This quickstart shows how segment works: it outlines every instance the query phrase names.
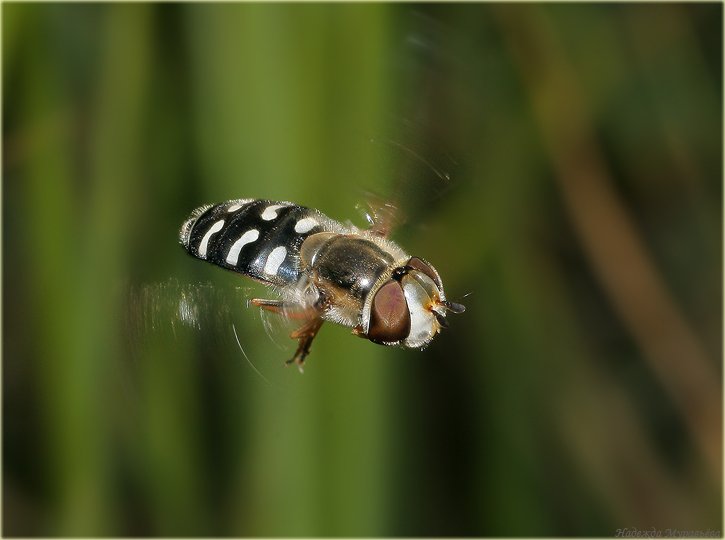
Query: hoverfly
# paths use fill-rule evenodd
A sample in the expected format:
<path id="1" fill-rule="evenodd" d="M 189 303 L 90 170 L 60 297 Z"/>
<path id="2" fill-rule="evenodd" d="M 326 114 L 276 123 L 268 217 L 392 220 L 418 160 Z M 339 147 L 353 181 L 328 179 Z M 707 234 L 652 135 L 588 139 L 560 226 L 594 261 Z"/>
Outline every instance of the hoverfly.
<path id="1" fill-rule="evenodd" d="M 180 229 L 180 243 L 193 256 L 247 276 L 271 287 L 280 299 L 252 299 L 253 305 L 301 321 L 301 326 L 289 335 L 299 342 L 295 354 L 287 363 L 296 363 L 301 369 L 316 334 L 326 320 L 352 328 L 354 334 L 379 344 L 421 349 L 428 345 L 442 327 L 447 327 L 446 313 L 461 313 L 466 309 L 463 305 L 446 300 L 441 278 L 433 266 L 422 258 L 411 256 L 387 237 L 391 227 L 383 211 L 380 219 L 370 219 L 372 226 L 367 230 L 335 221 L 318 211 L 288 202 L 253 199 L 240 199 L 196 208 Z"/>

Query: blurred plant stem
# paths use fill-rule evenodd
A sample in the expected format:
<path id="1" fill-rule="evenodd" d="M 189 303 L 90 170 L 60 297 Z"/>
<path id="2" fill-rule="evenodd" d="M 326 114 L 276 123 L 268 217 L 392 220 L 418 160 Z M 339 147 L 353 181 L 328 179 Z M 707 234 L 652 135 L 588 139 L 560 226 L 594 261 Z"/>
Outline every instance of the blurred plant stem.
<path id="1" fill-rule="evenodd" d="M 530 97 L 534 113 L 554 167 L 564 203 L 590 263 L 612 303 L 670 397 L 677 405 L 698 447 L 706 459 L 714 479 L 722 476 L 722 419 L 720 376 L 689 323 L 679 311 L 649 255 L 635 224 L 615 190 L 605 161 L 598 146 L 586 101 L 548 18 L 541 9 L 495 9 Z"/>

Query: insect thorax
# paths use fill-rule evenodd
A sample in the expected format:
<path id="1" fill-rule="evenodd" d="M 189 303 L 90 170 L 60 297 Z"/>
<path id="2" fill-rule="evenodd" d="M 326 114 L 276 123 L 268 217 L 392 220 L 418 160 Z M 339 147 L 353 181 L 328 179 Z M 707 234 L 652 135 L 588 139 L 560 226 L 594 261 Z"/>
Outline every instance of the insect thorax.
<path id="1" fill-rule="evenodd" d="M 394 265 L 400 258 L 399 248 L 387 249 L 388 245 L 379 243 L 358 234 L 341 234 L 322 232 L 311 236 L 304 241 L 300 253 L 301 264 L 309 273 L 313 281 L 324 297 L 333 305 L 339 307 L 333 317 L 347 319 L 346 324 L 357 323 L 365 300 L 373 287 L 383 275 L 389 275 Z"/>

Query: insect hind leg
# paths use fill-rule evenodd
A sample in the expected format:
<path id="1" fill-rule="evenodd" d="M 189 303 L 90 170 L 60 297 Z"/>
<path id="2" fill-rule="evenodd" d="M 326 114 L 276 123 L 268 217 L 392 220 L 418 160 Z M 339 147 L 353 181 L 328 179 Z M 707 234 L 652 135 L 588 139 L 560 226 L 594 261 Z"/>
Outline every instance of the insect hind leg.
<path id="1" fill-rule="evenodd" d="M 295 302 L 287 302 L 279 300 L 255 299 L 251 300 L 252 305 L 259 307 L 267 311 L 286 317 L 291 320 L 301 320 L 305 321 L 302 325 L 290 334 L 290 338 L 298 340 L 298 347 L 293 357 L 285 362 L 287 365 L 295 363 L 302 372 L 304 362 L 310 351 L 312 342 L 319 331 L 324 321 L 321 317 L 320 305 L 305 307 Z"/>
<path id="2" fill-rule="evenodd" d="M 317 316 L 317 308 L 300 306 L 297 302 L 287 302 L 278 300 L 256 299 L 252 299 L 251 304 L 265 310 L 285 317 L 294 320 L 306 320 L 311 318 Z"/>
<path id="3" fill-rule="evenodd" d="M 290 334 L 290 338 L 298 340 L 298 347 L 293 357 L 285 363 L 288 365 L 294 363 L 302 373 L 305 359 L 309 353 L 312 342 L 319 331 L 324 321 L 321 317 L 317 316 L 308 321 L 299 328 Z"/>

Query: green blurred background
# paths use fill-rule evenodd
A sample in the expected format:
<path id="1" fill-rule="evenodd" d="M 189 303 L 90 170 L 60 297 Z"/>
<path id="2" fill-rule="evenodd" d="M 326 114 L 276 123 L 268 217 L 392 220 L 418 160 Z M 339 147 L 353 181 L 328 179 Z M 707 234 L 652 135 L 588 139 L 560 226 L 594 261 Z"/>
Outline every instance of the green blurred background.
<path id="1" fill-rule="evenodd" d="M 722 528 L 722 4 L 559 5 L 273 4 L 3 4 L 2 8 L 3 97 L 3 535 L 412 536 L 614 535 L 619 528 L 700 530 Z M 424 352 L 380 348 L 328 324 L 317 338 L 304 375 L 282 366 L 293 350 L 279 325 L 244 304 L 265 291 L 242 278 L 191 258 L 177 245 L 177 229 L 194 206 L 240 197 L 290 200 L 363 225 L 355 209 L 366 191 L 402 194 L 409 219 L 395 239 L 439 268 L 449 296 L 469 308 Z"/>

